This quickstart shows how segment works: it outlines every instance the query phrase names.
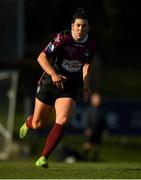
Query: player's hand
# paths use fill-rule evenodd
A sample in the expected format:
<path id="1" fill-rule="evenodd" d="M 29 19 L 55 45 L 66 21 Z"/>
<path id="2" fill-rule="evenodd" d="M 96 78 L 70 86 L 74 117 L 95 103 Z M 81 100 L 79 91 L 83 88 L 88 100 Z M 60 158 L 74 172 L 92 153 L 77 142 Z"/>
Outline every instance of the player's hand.
<path id="1" fill-rule="evenodd" d="M 56 87 L 60 89 L 64 89 L 64 84 L 63 84 L 66 79 L 67 81 L 67 77 L 63 76 L 64 75 L 56 74 L 56 73 L 51 76 L 53 82 Z"/>
<path id="2" fill-rule="evenodd" d="M 91 94 L 91 91 L 89 87 L 84 87 L 83 90 L 83 98 L 85 103 L 87 103 Z"/>

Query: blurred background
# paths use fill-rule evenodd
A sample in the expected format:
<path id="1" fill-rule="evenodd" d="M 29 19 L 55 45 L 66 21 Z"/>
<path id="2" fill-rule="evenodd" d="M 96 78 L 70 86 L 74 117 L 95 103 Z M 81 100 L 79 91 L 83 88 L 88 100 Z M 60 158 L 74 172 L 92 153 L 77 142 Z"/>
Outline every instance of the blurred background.
<path id="1" fill-rule="evenodd" d="M 138 154 L 141 149 L 141 91 L 141 61 L 140 44 L 141 30 L 139 26 L 140 19 L 140 7 L 138 1 L 118 0 L 79 0 L 75 1 L 57 0 L 49 0 L 45 1 L 33 0 L 0 0 L 0 93 L 0 158 L 5 159 L 13 157 L 31 157 L 39 152 L 36 147 L 42 148 L 43 144 L 40 140 L 44 138 L 43 135 L 48 131 L 50 126 L 41 132 L 31 133 L 29 138 L 23 142 L 18 139 L 18 134 L 19 128 L 29 114 L 33 111 L 34 103 L 34 98 L 36 90 L 36 84 L 42 73 L 42 69 L 36 61 L 37 57 L 41 51 L 57 32 L 70 28 L 71 19 L 74 12 L 78 7 L 83 7 L 87 10 L 90 21 L 91 33 L 95 37 L 97 45 L 97 53 L 91 74 L 91 90 L 99 93 L 102 99 L 102 104 L 105 112 L 104 117 L 104 128 L 99 132 L 100 140 L 98 144 L 94 142 L 90 143 L 90 131 L 84 131 L 87 127 L 86 123 L 88 116 L 84 121 L 82 113 L 84 107 L 91 105 L 91 102 L 87 105 L 80 101 L 77 107 L 76 112 L 68 125 L 69 127 L 66 131 L 66 136 L 55 152 L 53 157 L 56 160 L 65 160 L 71 162 L 75 160 L 92 160 L 93 153 L 98 152 L 98 156 L 95 160 L 115 161 L 134 160 L 140 161 Z M 60 151 L 64 155 L 59 159 Z M 84 157 L 89 150 L 89 157 Z M 53 111 L 50 118 L 53 119 Z M 93 138 L 95 134 L 94 130 Z"/>

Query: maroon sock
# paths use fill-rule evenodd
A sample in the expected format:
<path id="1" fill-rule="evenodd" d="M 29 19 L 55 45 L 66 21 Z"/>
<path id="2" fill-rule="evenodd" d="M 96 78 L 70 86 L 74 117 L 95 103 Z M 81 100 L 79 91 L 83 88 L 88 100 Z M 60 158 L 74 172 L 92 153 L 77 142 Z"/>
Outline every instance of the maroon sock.
<path id="1" fill-rule="evenodd" d="M 33 117 L 33 115 L 31 115 L 27 118 L 26 122 L 26 126 L 31 129 L 33 129 L 32 123 Z"/>
<path id="2" fill-rule="evenodd" d="M 46 142 L 45 146 L 42 153 L 42 156 L 44 156 L 48 157 L 52 151 L 53 151 L 61 139 L 63 135 L 64 129 L 64 125 L 62 125 L 55 123 L 55 124 L 51 130 L 51 131 L 48 136 Z"/>

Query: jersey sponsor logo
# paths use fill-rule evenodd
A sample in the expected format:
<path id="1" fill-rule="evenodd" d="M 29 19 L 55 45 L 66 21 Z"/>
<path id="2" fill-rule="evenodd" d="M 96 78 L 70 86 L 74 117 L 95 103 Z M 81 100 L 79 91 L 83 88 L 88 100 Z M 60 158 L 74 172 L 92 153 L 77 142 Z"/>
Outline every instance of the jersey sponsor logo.
<path id="1" fill-rule="evenodd" d="M 47 51 L 49 53 L 53 52 L 55 47 L 52 43 L 49 43 L 46 48 L 45 51 Z"/>
<path id="2" fill-rule="evenodd" d="M 79 72 L 80 71 L 83 64 L 81 64 L 83 63 L 77 60 L 69 60 L 65 59 L 63 60 L 61 65 L 63 69 L 67 70 L 69 72 Z"/>
<path id="3" fill-rule="evenodd" d="M 40 84 L 38 87 L 37 85 L 37 89 L 36 92 L 39 93 L 40 93 L 41 89 L 41 88 Z"/>

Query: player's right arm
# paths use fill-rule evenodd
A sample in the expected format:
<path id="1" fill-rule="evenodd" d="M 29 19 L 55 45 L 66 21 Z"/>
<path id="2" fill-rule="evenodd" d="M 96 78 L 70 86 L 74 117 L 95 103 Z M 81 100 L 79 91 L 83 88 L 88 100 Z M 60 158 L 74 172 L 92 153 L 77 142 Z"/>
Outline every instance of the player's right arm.
<path id="1" fill-rule="evenodd" d="M 65 77 L 56 73 L 56 72 L 51 64 L 49 59 L 44 52 L 41 52 L 37 59 L 38 62 L 44 71 L 51 76 L 53 83 L 59 88 L 64 88 L 63 85 L 63 79 L 65 79 Z"/>
<path id="2" fill-rule="evenodd" d="M 47 57 L 45 53 L 43 52 L 41 52 L 37 59 L 38 62 L 44 71 L 52 77 L 58 76 L 57 75 L 57 74 L 51 64 L 50 61 Z"/>
<path id="3" fill-rule="evenodd" d="M 58 33 L 55 38 L 51 41 L 50 42 L 46 47 L 40 54 L 38 58 L 38 61 L 41 66 L 46 73 L 50 75 L 54 84 L 59 88 L 64 88 L 63 84 L 63 80 L 67 78 L 63 76 L 58 74 L 55 70 L 52 65 L 53 63 L 53 61 L 60 51 L 60 50 L 64 44 L 65 40 L 64 36 L 65 37 L 63 33 Z"/>

